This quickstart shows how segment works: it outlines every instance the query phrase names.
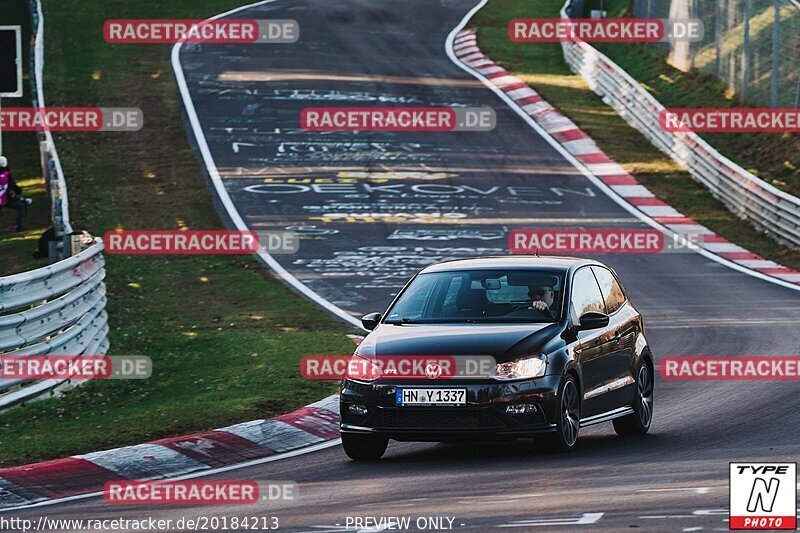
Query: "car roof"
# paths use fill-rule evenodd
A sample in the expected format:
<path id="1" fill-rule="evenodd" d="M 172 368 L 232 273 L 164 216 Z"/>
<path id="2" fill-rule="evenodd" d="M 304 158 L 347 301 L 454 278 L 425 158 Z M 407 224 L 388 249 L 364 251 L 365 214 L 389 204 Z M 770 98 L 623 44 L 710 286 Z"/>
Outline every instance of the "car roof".
<path id="1" fill-rule="evenodd" d="M 586 265 L 602 265 L 599 262 L 580 258 L 553 256 L 519 255 L 511 255 L 507 256 L 492 256 L 453 260 L 433 264 L 424 269 L 419 273 L 429 273 L 465 270 L 492 269 L 528 269 L 535 270 L 539 269 L 565 271 L 571 268 Z"/>

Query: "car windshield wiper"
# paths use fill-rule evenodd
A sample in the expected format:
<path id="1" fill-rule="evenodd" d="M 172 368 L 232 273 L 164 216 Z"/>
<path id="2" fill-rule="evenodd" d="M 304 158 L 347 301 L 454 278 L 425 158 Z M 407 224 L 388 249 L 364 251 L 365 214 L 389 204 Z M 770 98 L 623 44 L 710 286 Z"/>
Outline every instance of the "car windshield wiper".
<path id="1" fill-rule="evenodd" d="M 458 318 L 442 319 L 434 318 L 422 320 L 414 320 L 404 317 L 403 318 L 391 320 L 386 320 L 385 323 L 392 324 L 434 324 L 445 323 L 469 323 L 474 324 L 479 323 L 479 320 L 471 318 Z"/>
<path id="2" fill-rule="evenodd" d="M 389 320 L 385 320 L 386 325 L 387 324 L 395 324 L 393 325 L 402 324 L 412 324 L 417 323 L 406 317 L 403 317 L 399 319 Z"/>
<path id="3" fill-rule="evenodd" d="M 525 317 L 493 317 L 480 319 L 467 318 L 432 319 L 420 320 L 413 320 L 406 317 L 396 319 L 387 319 L 383 323 L 393 325 L 422 324 L 430 325 L 447 324 L 485 324 L 520 323 L 552 323 L 556 321 L 552 320 L 535 320 Z"/>

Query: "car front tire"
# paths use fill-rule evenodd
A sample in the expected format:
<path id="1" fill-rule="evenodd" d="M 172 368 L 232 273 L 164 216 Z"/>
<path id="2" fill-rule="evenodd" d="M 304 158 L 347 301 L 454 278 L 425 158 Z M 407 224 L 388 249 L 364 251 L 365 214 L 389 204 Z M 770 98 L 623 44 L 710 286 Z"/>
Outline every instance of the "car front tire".
<path id="1" fill-rule="evenodd" d="M 372 461 L 380 459 L 387 449 L 388 443 L 388 438 L 372 435 L 366 435 L 342 433 L 341 437 L 344 450 L 348 457 L 355 461 Z"/>
<path id="2" fill-rule="evenodd" d="M 542 435 L 546 447 L 553 452 L 568 452 L 574 449 L 577 441 L 580 425 L 580 397 L 576 380 L 570 375 L 566 375 L 561 381 L 558 393 L 559 402 L 558 419 L 556 423 L 556 432 Z"/>
<path id="3" fill-rule="evenodd" d="M 654 378 L 652 368 L 643 360 L 637 372 L 636 391 L 633 403 L 634 414 L 612 420 L 616 434 L 623 436 L 630 435 L 642 435 L 647 433 L 651 425 L 653 412 L 653 390 Z"/>

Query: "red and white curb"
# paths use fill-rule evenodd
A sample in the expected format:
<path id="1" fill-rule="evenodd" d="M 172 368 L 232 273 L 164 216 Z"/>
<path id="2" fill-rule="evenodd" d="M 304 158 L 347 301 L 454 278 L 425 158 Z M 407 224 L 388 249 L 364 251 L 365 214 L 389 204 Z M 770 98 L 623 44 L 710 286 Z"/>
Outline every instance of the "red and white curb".
<path id="1" fill-rule="evenodd" d="M 675 233 L 682 235 L 702 235 L 703 242 L 700 247 L 713 254 L 749 270 L 793 284 L 800 285 L 800 272 L 766 259 L 725 239 L 662 201 L 598 148 L 591 138 L 520 79 L 512 75 L 481 52 L 477 44 L 476 30 L 460 30 L 453 42 L 453 52 L 462 63 L 485 78 L 512 100 L 546 132 L 590 172 L 626 201 L 646 216 Z"/>
<path id="2" fill-rule="evenodd" d="M 348 334 L 347 337 L 351 339 L 356 345 L 358 345 L 362 342 L 365 337 L 364 335 L 360 335 Z"/>
<path id="3" fill-rule="evenodd" d="M 0 469 L 0 509 L 10 508 L 100 491 L 106 482 L 123 480 L 152 481 L 174 478 L 246 462 L 288 452 L 339 438 L 339 418 L 338 395 L 333 395 L 295 411 L 269 419 L 261 419 L 185 436 L 163 439 L 143 444 L 124 447 L 22 466 Z"/>

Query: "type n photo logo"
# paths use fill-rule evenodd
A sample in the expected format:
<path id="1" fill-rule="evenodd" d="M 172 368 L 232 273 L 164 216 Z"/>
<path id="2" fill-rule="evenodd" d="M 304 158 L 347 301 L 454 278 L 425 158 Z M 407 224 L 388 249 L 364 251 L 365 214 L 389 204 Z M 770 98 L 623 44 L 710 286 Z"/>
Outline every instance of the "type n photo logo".
<path id="1" fill-rule="evenodd" d="M 797 488 L 796 463 L 730 463 L 730 519 L 729 526 L 731 530 L 747 529 L 752 530 L 796 530 L 797 526 L 796 510 L 797 506 Z"/>

